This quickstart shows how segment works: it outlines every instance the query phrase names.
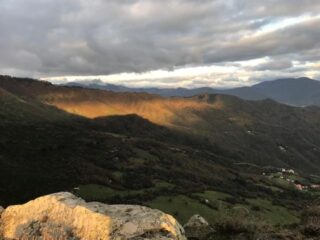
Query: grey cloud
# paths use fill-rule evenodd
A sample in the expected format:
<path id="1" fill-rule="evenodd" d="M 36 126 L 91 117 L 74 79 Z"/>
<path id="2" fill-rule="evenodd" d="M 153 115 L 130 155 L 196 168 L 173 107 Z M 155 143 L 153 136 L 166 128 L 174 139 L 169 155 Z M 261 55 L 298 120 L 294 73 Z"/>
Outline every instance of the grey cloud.
<path id="1" fill-rule="evenodd" d="M 320 1 L 304 0 L 285 0 L 281 1 L 269 0 L 261 1 L 239 0 L 164 0 L 160 1 L 148 0 L 127 0 L 121 1 L 87 0 L 14 0 L 8 1 L 0 0 L 0 49 L 1 53 L 0 64 L 0 73 L 21 74 L 38 77 L 73 75 L 98 75 L 125 72 L 141 72 L 157 69 L 169 69 L 191 65 L 215 64 L 219 65 L 232 66 L 234 61 L 246 60 L 268 56 L 273 57 L 281 56 L 282 61 L 260 66 L 260 70 L 264 69 L 275 70 L 290 68 L 290 57 L 294 56 L 299 60 L 310 61 L 319 57 L 320 20 L 295 25 L 282 30 L 258 36 L 253 35 L 263 27 L 285 17 L 294 17 L 306 14 L 315 15 L 320 12 Z"/>
<path id="2" fill-rule="evenodd" d="M 292 67 L 293 65 L 291 60 L 283 59 L 284 60 L 278 59 L 274 59 L 270 61 L 265 63 L 260 64 L 250 69 L 258 71 L 277 70 L 284 70 Z"/>
<path id="3" fill-rule="evenodd" d="M 302 53 L 311 49 L 316 49 L 320 47 L 320 42 L 318 41 L 320 34 L 320 19 L 289 27 L 285 29 L 261 35 L 243 38 L 236 42 L 232 43 L 227 43 L 223 45 L 218 49 L 215 49 L 207 54 L 205 57 L 206 62 L 233 61 L 245 60 L 268 56 L 274 56 L 283 54 Z"/>

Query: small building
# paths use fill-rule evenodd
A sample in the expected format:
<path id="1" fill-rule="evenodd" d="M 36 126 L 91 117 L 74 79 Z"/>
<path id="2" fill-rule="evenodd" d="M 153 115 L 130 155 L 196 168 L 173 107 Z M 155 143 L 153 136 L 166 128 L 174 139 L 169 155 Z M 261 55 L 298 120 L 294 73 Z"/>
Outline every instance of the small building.
<path id="1" fill-rule="evenodd" d="M 283 173 L 291 174 L 295 174 L 295 171 L 292 169 L 288 169 L 282 168 L 281 171 Z"/>
<path id="2" fill-rule="evenodd" d="M 294 174 L 295 174 L 295 171 L 293 169 L 289 169 L 288 171 L 287 169 L 287 173 Z"/>
<path id="3" fill-rule="evenodd" d="M 308 186 L 307 186 L 300 184 L 295 184 L 295 186 L 298 190 L 302 191 L 303 190 L 308 190 Z"/>

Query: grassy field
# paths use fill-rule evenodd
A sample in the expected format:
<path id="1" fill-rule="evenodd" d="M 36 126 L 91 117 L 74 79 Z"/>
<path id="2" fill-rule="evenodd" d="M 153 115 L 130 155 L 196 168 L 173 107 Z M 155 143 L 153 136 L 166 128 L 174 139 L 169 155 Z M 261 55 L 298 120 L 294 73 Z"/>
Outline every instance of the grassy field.
<path id="1" fill-rule="evenodd" d="M 300 220 L 299 219 L 296 212 L 290 211 L 284 207 L 272 205 L 270 201 L 259 199 L 248 199 L 248 204 L 246 205 L 238 204 L 234 205 L 230 205 L 224 202 L 225 201 L 220 201 L 220 205 L 218 210 L 213 209 L 202 203 L 198 201 L 185 196 L 180 195 L 173 197 L 159 197 L 150 202 L 147 203 L 147 205 L 153 208 L 159 209 L 163 211 L 173 215 L 182 223 L 186 223 L 191 216 L 195 214 L 199 214 L 205 218 L 209 222 L 213 224 L 223 217 L 225 217 L 235 211 L 245 211 L 249 216 L 254 217 L 269 224 L 274 225 L 286 225 L 296 223 Z M 252 210 L 253 206 L 254 208 L 260 210 Z"/>
<path id="2" fill-rule="evenodd" d="M 145 202 L 144 205 L 161 210 L 174 216 L 183 224 L 187 222 L 189 218 L 195 214 L 199 214 L 205 218 L 209 222 L 213 224 L 223 217 L 225 217 L 236 211 L 243 212 L 262 221 L 272 225 L 285 225 L 299 222 L 298 213 L 287 209 L 281 206 L 273 205 L 271 201 L 259 198 L 255 199 L 243 199 L 243 203 L 237 203 L 233 204 L 228 201 L 228 199 L 232 199 L 232 195 L 216 191 L 206 191 L 202 193 L 195 193 L 189 196 L 182 195 L 164 196 L 159 196 L 150 201 Z M 161 189 L 172 189 L 175 185 L 162 181 L 156 181 L 153 187 L 145 189 L 135 190 L 117 190 L 109 187 L 93 184 L 79 186 L 79 190 L 76 191 L 77 195 L 87 200 L 107 201 L 115 196 L 124 197 L 133 197 L 137 195 L 142 194 L 146 191 L 158 191 Z"/>
<path id="3" fill-rule="evenodd" d="M 250 204 L 249 207 L 254 207 L 255 209 L 259 209 L 259 211 L 254 211 L 254 215 L 255 214 L 261 219 L 267 222 L 275 225 L 279 224 L 280 225 L 284 225 L 291 224 L 299 222 L 299 220 L 297 212 L 294 212 L 287 209 L 281 206 L 273 205 L 270 201 L 261 199 L 247 199 L 246 201 Z"/>
<path id="4" fill-rule="evenodd" d="M 128 195 L 138 193 L 142 190 L 134 191 L 122 191 L 113 189 L 109 187 L 104 186 L 95 184 L 89 184 L 87 185 L 83 185 L 79 186 L 79 190 L 77 190 L 77 194 L 81 197 L 88 200 L 105 200 L 113 196 L 118 195 L 122 196 L 124 195 Z"/>
<path id="5" fill-rule="evenodd" d="M 205 218 L 208 222 L 214 222 L 218 217 L 219 212 L 208 207 L 198 201 L 183 195 L 174 196 L 170 197 L 164 196 L 158 197 L 151 201 L 146 203 L 146 205 L 152 208 L 158 209 L 170 214 L 176 217 L 180 223 L 185 224 L 189 219 L 189 218 L 195 214 L 199 214 Z"/>
<path id="6" fill-rule="evenodd" d="M 135 196 L 139 194 L 142 194 L 147 191 L 151 191 L 156 192 L 162 190 L 169 190 L 175 187 L 174 186 L 174 185 L 164 181 L 156 180 L 153 182 L 154 186 L 149 188 L 136 190 L 122 190 L 114 189 L 109 187 L 96 184 L 93 184 L 81 185 L 75 190 L 77 195 L 87 200 L 88 201 L 107 201 L 111 198 L 116 196 L 125 197 Z M 119 171 L 116 175 L 120 175 Z"/>
<path id="7" fill-rule="evenodd" d="M 208 202 L 212 202 L 224 200 L 232 196 L 229 194 L 224 193 L 216 191 L 206 191 L 203 193 L 197 193 L 196 195 L 203 198 L 204 200 L 206 199 L 210 201 Z"/>

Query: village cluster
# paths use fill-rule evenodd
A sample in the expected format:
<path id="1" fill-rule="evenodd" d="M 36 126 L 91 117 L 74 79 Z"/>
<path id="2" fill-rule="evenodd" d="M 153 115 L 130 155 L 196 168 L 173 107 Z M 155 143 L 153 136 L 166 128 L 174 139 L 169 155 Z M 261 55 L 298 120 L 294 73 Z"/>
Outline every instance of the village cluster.
<path id="1" fill-rule="evenodd" d="M 289 169 L 282 168 L 278 169 L 273 170 L 275 171 L 263 172 L 262 175 L 267 177 L 271 179 L 282 179 L 282 180 L 294 185 L 296 189 L 302 191 L 302 190 L 306 191 L 311 190 L 320 190 L 320 184 L 316 184 L 308 183 L 299 180 L 299 175 L 293 169 Z"/>

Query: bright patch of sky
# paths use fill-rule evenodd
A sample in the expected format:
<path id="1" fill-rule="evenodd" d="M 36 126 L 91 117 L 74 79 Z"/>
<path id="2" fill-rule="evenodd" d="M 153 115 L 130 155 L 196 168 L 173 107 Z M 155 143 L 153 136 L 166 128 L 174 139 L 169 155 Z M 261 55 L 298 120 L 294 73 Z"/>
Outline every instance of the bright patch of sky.
<path id="1" fill-rule="evenodd" d="M 260 65 L 268 63 L 272 60 L 268 57 L 263 57 L 265 58 L 254 59 L 246 61 L 241 61 L 229 63 L 224 63 L 224 65 L 196 66 L 196 67 L 178 68 L 170 71 L 164 70 L 157 70 L 140 73 L 125 73 L 106 75 L 78 76 L 69 76 L 42 78 L 42 79 L 56 83 L 77 82 L 99 80 L 105 83 L 116 84 L 132 87 L 158 87 L 162 88 L 169 87 L 185 87 L 190 88 L 208 86 L 218 88 L 229 88 L 243 86 L 249 86 L 257 83 L 262 80 L 272 80 L 283 77 L 297 77 L 304 76 L 317 79 L 320 68 L 320 62 L 308 62 L 304 63 L 297 61 L 292 61 L 293 67 L 300 68 L 307 68 L 308 70 L 296 73 L 289 73 L 277 72 L 269 70 L 269 77 L 265 77 L 265 71 L 254 71 L 253 69 Z"/>
<path id="2" fill-rule="evenodd" d="M 302 16 L 287 18 L 281 18 L 277 20 L 275 20 L 268 24 L 264 25 L 255 33 L 256 35 L 269 33 L 272 32 L 283 29 L 287 27 L 294 26 L 294 25 L 310 21 L 311 20 L 315 20 L 320 19 L 320 14 L 318 15 L 313 15 L 307 14 Z"/>
<path id="3" fill-rule="evenodd" d="M 268 62 L 268 57 L 239 62 L 226 63 L 226 65 L 216 65 L 179 68 L 170 71 L 164 70 L 157 70 L 140 73 L 124 73 L 108 75 L 78 76 L 68 76 L 43 78 L 43 80 L 62 83 L 76 81 L 101 80 L 102 82 L 114 84 L 119 84 L 136 87 L 152 87 L 156 86 L 161 87 L 199 87 L 203 86 L 220 87 L 236 87 L 246 85 L 250 85 L 255 82 L 250 79 L 250 73 L 244 69 L 252 67 Z M 200 81 L 200 85 L 196 83 Z"/>

